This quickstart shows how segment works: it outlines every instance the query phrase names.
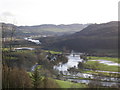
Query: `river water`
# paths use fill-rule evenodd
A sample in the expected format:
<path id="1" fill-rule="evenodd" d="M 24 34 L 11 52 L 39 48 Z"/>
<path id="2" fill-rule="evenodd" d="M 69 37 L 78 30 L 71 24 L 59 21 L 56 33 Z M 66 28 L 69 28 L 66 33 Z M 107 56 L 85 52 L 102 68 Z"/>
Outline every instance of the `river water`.
<path id="1" fill-rule="evenodd" d="M 13 48 L 16 50 L 34 50 L 35 48 L 26 47 L 23 47 L 19 48 Z"/>
<path id="2" fill-rule="evenodd" d="M 67 71 L 69 68 L 73 67 L 78 68 L 79 61 L 80 62 L 81 62 L 84 60 L 80 58 L 80 55 L 74 55 L 71 53 L 72 54 L 68 55 L 67 54 L 68 62 L 64 64 L 60 63 L 58 65 L 54 66 L 54 69 L 60 71 L 62 71 L 64 75 L 70 75 L 68 76 L 63 76 L 68 79 L 66 80 L 73 81 L 79 83 L 86 83 L 87 84 L 94 81 L 95 80 L 88 80 L 84 79 L 86 80 L 76 79 L 76 78 L 80 77 L 84 78 L 88 78 L 93 79 L 95 76 L 91 74 L 83 73 L 72 73 L 72 74 Z M 119 78 L 102 77 L 101 80 L 109 81 L 110 82 L 96 81 L 102 84 L 102 86 L 108 86 L 119 85 L 120 83 L 117 82 L 120 80 Z M 95 60 L 98 61 L 101 63 L 103 63 L 109 65 L 120 65 L 111 61 L 103 60 Z M 34 40 L 30 38 L 24 38 L 24 39 L 37 44 L 41 44 L 42 43 L 38 40 Z M 104 72 L 111 73 L 115 73 L 117 72 L 102 71 L 97 70 L 99 71 L 97 72 Z M 28 49 L 33 50 L 35 49 L 33 48 L 29 48 L 28 46 Z M 25 48 L 17 48 L 20 49 L 27 49 Z M 32 66 L 35 67 L 35 66 L 36 65 Z M 93 61 L 95 61 L 94 59 Z"/>
<path id="3" fill-rule="evenodd" d="M 120 64 L 112 62 L 113 61 L 101 60 L 90 60 L 93 61 L 99 61 L 97 62 L 101 63 L 113 66 L 120 66 Z"/>
<path id="4" fill-rule="evenodd" d="M 87 80 L 85 79 L 86 80 L 76 79 L 74 78 L 80 78 L 78 77 L 93 79 L 97 76 L 91 74 L 85 73 L 76 73 L 72 72 L 74 73 L 69 73 L 67 70 L 72 67 L 74 67 L 78 68 L 79 61 L 80 62 L 81 62 L 84 60 L 80 58 L 80 55 L 75 55 L 71 54 L 67 56 L 68 60 L 68 62 L 64 64 L 60 63 L 58 65 L 54 66 L 54 69 L 60 71 L 62 71 L 63 75 L 70 75 L 68 76 L 64 76 L 67 80 L 72 81 L 79 83 L 86 83 L 87 84 L 95 80 Z M 97 81 L 100 83 L 101 83 L 102 86 L 111 86 L 120 84 L 120 83 L 117 82 L 120 81 L 120 79 L 119 78 L 105 77 L 101 76 L 103 77 L 100 77 L 100 80 L 104 80 L 102 81 Z M 110 61 L 111 62 L 108 61 L 107 63 L 107 60 L 100 60 L 98 61 L 101 63 L 103 63 L 103 62 L 104 61 L 104 65 L 105 64 L 110 65 L 116 65 L 114 66 L 119 65 L 115 63 Z M 116 73 L 120 73 L 120 72 L 105 71 L 95 70 L 99 72 Z M 103 82 L 103 81 L 107 81 L 109 82 Z"/>
<path id="5" fill-rule="evenodd" d="M 24 39 L 28 41 L 32 42 L 36 44 L 42 44 L 39 40 L 35 40 L 29 37 L 25 37 Z M 35 48 L 27 47 L 22 47 L 18 48 L 13 48 L 16 50 L 35 50 Z"/>
<path id="6" fill-rule="evenodd" d="M 68 62 L 64 64 L 60 63 L 56 66 L 54 66 L 54 69 L 61 71 L 63 71 L 63 72 L 68 70 L 66 69 L 72 68 L 70 67 L 74 67 L 78 68 L 79 61 L 80 62 L 82 62 L 84 60 L 80 58 L 80 55 L 75 55 L 71 54 L 67 56 L 68 60 Z M 102 63 L 108 65 L 115 66 L 119 66 L 120 64 L 112 62 L 113 61 L 101 60 L 89 60 L 92 61 L 99 61 L 97 62 Z M 106 72 L 111 73 L 115 73 L 117 72 L 106 71 L 102 71 L 98 70 L 99 72 Z M 97 70 L 96 70 L 96 71 L 97 71 Z"/>
<path id="7" fill-rule="evenodd" d="M 84 60 L 80 58 L 80 55 L 75 55 L 74 57 L 72 53 L 71 55 L 67 56 L 68 60 L 68 62 L 64 64 L 60 63 L 58 64 L 60 65 L 54 66 L 54 69 L 61 71 L 68 71 L 66 70 L 72 67 L 76 67 L 77 68 L 78 67 L 78 63 L 83 61 Z"/>
<path id="8" fill-rule="evenodd" d="M 116 82 L 107 82 L 99 81 L 91 80 L 87 80 L 75 79 L 68 79 L 69 81 L 73 81 L 79 83 L 89 84 L 89 83 L 93 84 L 97 84 L 98 85 L 99 84 L 101 86 L 108 86 L 106 87 L 113 86 L 117 86 L 117 88 L 120 83 Z"/>
<path id="9" fill-rule="evenodd" d="M 40 44 L 42 43 L 38 40 L 35 40 L 29 37 L 27 38 L 28 37 L 24 38 L 24 39 L 34 43 L 36 44 Z"/>

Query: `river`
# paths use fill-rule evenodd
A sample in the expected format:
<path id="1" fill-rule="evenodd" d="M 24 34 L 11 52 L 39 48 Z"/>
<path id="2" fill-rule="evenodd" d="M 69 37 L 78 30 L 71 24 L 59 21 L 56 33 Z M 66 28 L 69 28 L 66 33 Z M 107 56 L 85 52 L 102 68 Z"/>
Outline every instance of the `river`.
<path id="1" fill-rule="evenodd" d="M 30 37 L 25 37 L 24 39 L 34 43 L 36 44 L 40 44 L 42 43 L 38 40 L 35 40 Z"/>
<path id="2" fill-rule="evenodd" d="M 28 41 L 32 42 L 36 44 L 42 44 L 39 40 L 35 40 L 30 37 L 25 37 L 24 39 Z M 35 48 L 27 47 L 22 47 L 18 48 L 13 48 L 16 50 L 35 50 Z"/>
<path id="3" fill-rule="evenodd" d="M 101 63 L 113 66 L 120 66 L 120 64 L 112 62 L 113 61 L 101 60 L 90 60 L 93 61 L 99 61 L 97 62 Z"/>
<path id="4" fill-rule="evenodd" d="M 91 82 L 96 82 L 93 80 L 88 80 L 90 79 L 92 79 L 96 77 L 96 76 L 91 74 L 85 73 L 72 73 L 72 74 L 67 71 L 69 68 L 73 67 L 78 68 L 78 63 L 83 61 L 83 59 L 81 59 L 79 54 L 75 55 L 74 56 L 72 52 L 71 54 L 66 56 L 68 58 L 68 62 L 64 64 L 60 63 L 52 68 L 56 69 L 54 70 L 62 71 L 63 74 L 67 76 L 64 76 L 63 77 L 70 81 L 73 81 L 79 83 L 85 83 L 87 84 Z M 102 86 L 108 86 L 119 85 L 120 83 L 117 82 L 120 81 L 120 79 L 118 78 L 104 77 L 101 78 L 100 76 L 100 80 L 105 80 L 103 81 L 105 82 L 101 81 L 96 81 L 100 83 L 101 83 Z M 103 63 L 109 65 L 118 65 L 118 64 L 111 61 L 103 60 L 95 60 L 98 61 L 101 63 Z M 37 44 L 41 44 L 42 43 L 38 40 L 36 40 L 29 38 L 24 38 L 24 39 Z M 114 73 L 120 73 L 118 72 L 103 71 L 101 71 L 97 70 L 99 71 L 97 72 L 101 72 Z M 90 78 L 87 80 L 88 79 L 81 79 L 83 80 L 79 79 L 75 79 L 80 77 L 85 78 Z M 33 48 L 29 48 L 28 46 L 28 49 L 33 50 L 35 49 Z M 35 64 L 32 68 L 32 70 L 34 69 L 36 65 Z M 20 49 L 27 49 L 25 48 L 17 48 Z M 104 81 L 108 81 L 109 82 L 106 82 Z M 94 59 L 93 61 L 95 61 Z M 66 75 L 70 75 L 68 76 Z"/>
<path id="5" fill-rule="evenodd" d="M 60 63 L 56 66 L 54 66 L 54 69 L 61 71 L 63 71 L 63 72 L 68 70 L 66 69 L 72 68 L 70 67 L 74 67 L 78 68 L 79 61 L 80 62 L 82 62 L 84 60 L 80 58 L 80 55 L 76 54 L 78 55 L 69 54 L 71 55 L 65 56 L 68 58 L 68 62 L 64 64 Z M 113 61 L 101 60 L 89 60 L 92 61 L 97 61 L 104 64 L 114 66 L 119 66 L 120 64 L 112 62 Z M 96 70 L 97 71 L 102 72 L 115 73 L 120 73 L 120 72 L 104 71 Z"/>
<path id="6" fill-rule="evenodd" d="M 78 63 L 83 61 L 84 60 L 80 58 L 80 55 L 75 55 L 71 54 L 67 56 L 68 60 L 68 62 L 64 64 L 60 63 L 52 68 L 56 69 L 54 70 L 62 71 L 63 75 L 66 75 L 63 77 L 70 81 L 73 81 L 79 83 L 86 83 L 87 84 L 95 80 L 89 80 L 90 79 L 96 79 L 94 78 L 99 77 L 92 74 L 84 73 L 77 72 L 79 73 L 73 73 L 75 72 L 71 73 L 67 71 L 67 70 L 72 67 L 74 67 L 78 68 Z M 96 81 L 100 83 L 101 83 L 102 86 L 111 86 L 120 84 L 120 83 L 117 82 L 120 81 L 120 78 L 115 78 L 109 77 L 101 76 L 100 75 L 99 80 L 103 80 L 101 81 Z M 107 63 L 107 60 L 104 60 L 104 64 L 111 65 L 119 65 L 115 63 L 110 61 L 111 62 L 108 61 Z M 99 72 L 114 73 L 120 73 L 120 72 L 105 71 L 95 70 Z M 85 79 L 80 80 L 82 79 L 75 79 L 78 78 L 87 78 L 84 80 Z M 103 64 L 103 60 L 100 60 L 99 60 L 99 63 L 101 61 Z M 87 79 L 88 78 L 88 81 Z"/>
<path id="7" fill-rule="evenodd" d="M 76 67 L 77 68 L 78 67 L 78 63 L 83 61 L 84 60 L 80 58 L 80 55 L 77 55 L 73 56 L 73 54 L 71 54 L 67 56 L 68 60 L 68 62 L 64 64 L 60 63 L 58 64 L 60 65 L 54 66 L 54 69 L 61 71 L 68 71 L 66 70 L 72 67 Z"/>

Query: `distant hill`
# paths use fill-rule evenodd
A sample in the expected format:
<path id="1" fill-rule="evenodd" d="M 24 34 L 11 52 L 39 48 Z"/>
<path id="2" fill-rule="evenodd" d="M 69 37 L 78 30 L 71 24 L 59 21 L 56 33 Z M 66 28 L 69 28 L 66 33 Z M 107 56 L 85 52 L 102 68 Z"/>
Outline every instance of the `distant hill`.
<path id="1" fill-rule="evenodd" d="M 55 42 L 54 42 L 50 45 L 53 46 L 56 48 L 66 48 L 70 50 L 73 50 L 81 52 L 102 52 L 103 54 L 107 52 L 111 52 L 112 54 L 112 52 L 117 53 L 118 45 L 118 22 L 116 21 L 114 21 L 112 22 L 100 24 L 94 24 L 90 25 L 82 30 L 71 35 L 66 36 L 61 38 L 56 39 Z"/>
<path id="2" fill-rule="evenodd" d="M 61 24 L 61 25 L 47 24 L 43 24 L 43 25 L 29 26 L 19 26 L 18 29 L 24 33 L 28 33 L 41 34 L 53 35 L 57 35 L 60 36 L 58 35 L 71 34 L 81 30 L 89 25 L 87 24 L 73 24 L 67 25 Z"/>
<path id="3" fill-rule="evenodd" d="M 60 25 L 48 24 L 44 24 L 42 25 L 28 26 L 16 26 L 15 25 L 16 29 L 15 35 L 19 37 L 31 36 L 40 35 L 49 35 L 56 36 L 65 35 L 72 34 L 76 32 L 81 30 L 89 25 L 90 24 L 72 24 L 66 25 L 62 24 Z M 3 26 L 6 33 L 6 37 L 8 34 L 8 37 L 11 30 L 11 27 L 15 26 L 11 24 L 0 23 L 3 25 L 0 25 L 1 26 Z"/>
<path id="4" fill-rule="evenodd" d="M 43 48 L 56 49 L 60 49 L 61 51 L 64 47 L 65 48 L 69 50 L 74 50 L 80 52 L 84 52 L 99 53 L 97 52 L 104 54 L 109 53 L 117 55 L 118 45 L 118 23 L 117 21 L 113 21 L 111 22 L 100 24 L 74 24 L 66 25 L 62 24 L 60 25 L 46 24 L 33 26 L 14 26 L 14 25 L 10 24 L 3 24 L 5 31 L 5 36 L 9 37 L 10 30 L 13 26 L 17 29 L 16 30 L 16 34 L 15 32 L 16 37 L 22 37 L 40 35 L 45 35 L 58 36 L 58 37 L 40 38 L 39 40 L 43 41 L 42 42 Z"/>

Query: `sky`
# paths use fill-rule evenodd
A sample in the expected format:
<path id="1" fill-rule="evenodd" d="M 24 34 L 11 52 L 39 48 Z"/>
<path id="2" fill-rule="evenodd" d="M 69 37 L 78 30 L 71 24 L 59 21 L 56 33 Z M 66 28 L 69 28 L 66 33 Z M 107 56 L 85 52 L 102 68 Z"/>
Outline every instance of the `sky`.
<path id="1" fill-rule="evenodd" d="M 105 23 L 111 21 L 117 21 L 118 19 L 118 4 L 119 0 L 0 0 L 0 22 L 3 22 L 15 24 L 20 26 L 21 25 L 26 25 L 30 26 L 31 25 L 50 24 L 57 24 L 55 25 L 62 24 L 69 24 L 78 23 L 82 24 L 91 23 Z"/>

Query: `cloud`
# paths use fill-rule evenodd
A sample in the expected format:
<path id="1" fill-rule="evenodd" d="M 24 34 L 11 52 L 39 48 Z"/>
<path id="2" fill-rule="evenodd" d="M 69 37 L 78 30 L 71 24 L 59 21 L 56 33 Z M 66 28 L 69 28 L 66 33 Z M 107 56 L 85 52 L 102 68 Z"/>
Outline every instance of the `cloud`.
<path id="1" fill-rule="evenodd" d="M 0 14 L 0 22 L 9 23 L 16 24 L 16 22 L 15 15 L 14 15 L 10 12 L 3 12 L 1 13 Z"/>
<path id="2" fill-rule="evenodd" d="M 3 12 L 1 15 L 4 16 L 11 17 L 15 16 L 10 12 Z"/>

